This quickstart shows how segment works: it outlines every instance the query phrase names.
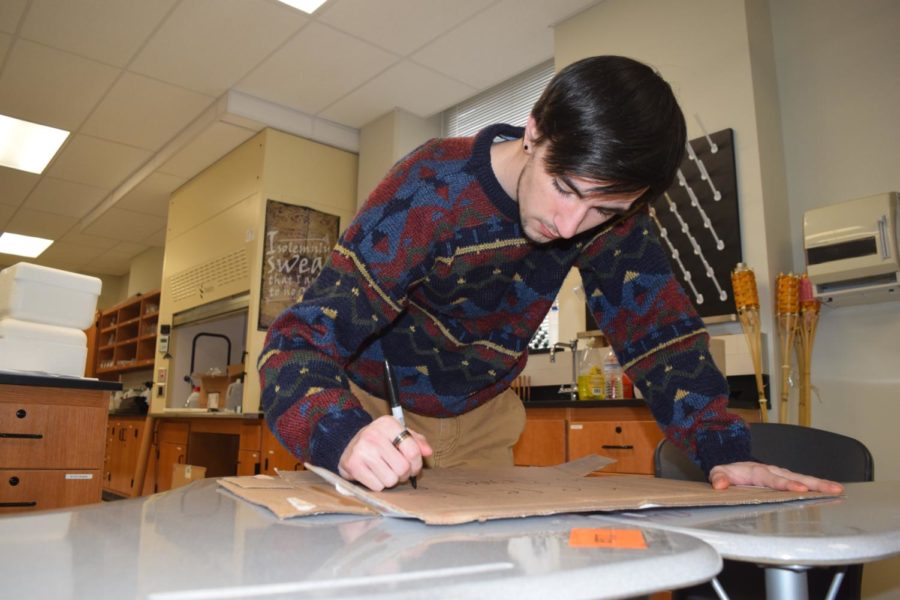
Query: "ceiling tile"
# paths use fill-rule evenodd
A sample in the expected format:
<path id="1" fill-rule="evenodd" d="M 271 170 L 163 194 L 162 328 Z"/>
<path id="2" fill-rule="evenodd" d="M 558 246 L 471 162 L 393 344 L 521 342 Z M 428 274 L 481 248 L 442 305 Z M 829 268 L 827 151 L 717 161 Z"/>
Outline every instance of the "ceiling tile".
<path id="1" fill-rule="evenodd" d="M 5 205 L 15 207 L 20 205 L 31 191 L 36 185 L 40 179 L 39 175 L 5 167 L 0 167 L 0 205 Z"/>
<path id="2" fill-rule="evenodd" d="M 165 219 L 151 215 L 134 212 L 118 208 L 111 208 L 100 216 L 91 224 L 84 229 L 83 233 L 90 235 L 97 235 L 122 241 L 132 241 L 141 240 L 154 233 L 160 228 L 165 226 Z"/>
<path id="3" fill-rule="evenodd" d="M 74 217 L 24 208 L 20 208 L 12 218 L 7 225 L 6 230 L 15 233 L 56 240 L 72 228 L 79 221 Z"/>
<path id="4" fill-rule="evenodd" d="M 166 228 L 161 228 L 160 230 L 141 241 L 149 246 L 156 247 L 160 247 L 160 248 L 165 246 L 166 232 Z"/>
<path id="5" fill-rule="evenodd" d="M 209 95 L 217 97 L 233 85 L 309 20 L 304 14 L 279 3 L 261 0 L 191 0 L 179 4 L 130 66 L 131 70 Z"/>
<path id="6" fill-rule="evenodd" d="M 119 240 L 93 235 L 89 235 L 82 232 L 76 227 L 57 240 L 61 242 L 92 247 L 102 251 L 108 250 L 118 244 Z"/>
<path id="7" fill-rule="evenodd" d="M 88 2 L 73 2 L 69 0 L 33 0 L 20 34 L 24 38 L 120 67 L 126 65 L 174 4 L 176 0 L 154 0 L 150 2 L 139 0 L 92 0 Z"/>
<path id="8" fill-rule="evenodd" d="M 553 29 L 547 24 L 556 22 L 597 2 L 593 0 L 556 0 L 549 2 L 542 0 L 504 0 L 479 14 L 477 19 L 472 19 L 413 54 L 412 58 L 417 62 L 481 89 L 492 86 L 541 62 L 553 57 Z M 509 43 L 508 36 L 496 34 L 510 28 L 509 18 L 511 14 L 516 14 L 515 35 L 528 40 L 526 45 Z M 473 62 L 479 64 L 480 68 L 472 69 Z"/>
<path id="9" fill-rule="evenodd" d="M 15 33 L 22 15 L 27 5 L 27 0 L 3 0 L 0 4 L 0 31 L 11 33 Z"/>
<path id="10" fill-rule="evenodd" d="M 322 14 L 319 20 L 395 53 L 405 56 L 491 4 L 495 0 L 455 0 L 451 2 L 444 0 L 380 0 L 376 3 L 369 0 L 341 0 Z"/>
<path id="11" fill-rule="evenodd" d="M 115 84 L 81 128 L 81 132 L 105 139 L 155 151 L 163 146 L 213 102 L 214 98 L 139 75 L 126 72 Z"/>
<path id="12" fill-rule="evenodd" d="M 85 135 L 75 135 L 65 146 L 47 170 L 46 174 L 54 177 L 107 189 L 114 188 L 151 157 L 151 152 Z"/>
<path id="13" fill-rule="evenodd" d="M 99 203 L 108 194 L 109 190 L 44 176 L 29 196 L 24 206 L 30 209 L 70 216 L 80 219 Z"/>
<path id="14" fill-rule="evenodd" d="M 117 207 L 141 213 L 151 214 L 166 218 L 168 212 L 168 204 L 171 193 L 187 180 L 184 178 L 159 172 L 155 172 L 150 175 L 117 202 Z"/>
<path id="15" fill-rule="evenodd" d="M 132 258 L 145 251 L 148 249 L 148 245 L 129 241 L 122 241 L 104 254 L 111 255 L 117 255 Z"/>
<path id="16" fill-rule="evenodd" d="M 6 65 L 0 78 L 0 113 L 39 123 L 72 131 L 78 127 L 112 84 L 118 73 L 117 69 L 64 52 L 19 39 L 8 54 Z"/>
<path id="17" fill-rule="evenodd" d="M 11 206 L 0 205 L 0 231 L 5 231 L 7 223 L 16 211 L 17 209 Z"/>
<path id="18" fill-rule="evenodd" d="M 476 90 L 472 88 L 408 61 L 402 61 L 326 109 L 320 114 L 325 118 L 354 127 L 361 127 L 384 114 L 398 107 L 421 117 L 428 117 L 474 94 Z"/>
<path id="19" fill-rule="evenodd" d="M 95 258 L 104 251 L 94 247 L 64 242 L 60 241 L 56 241 L 41 254 L 39 258 L 43 261 L 55 261 L 68 260 L 73 263 L 82 264 Z"/>
<path id="20" fill-rule="evenodd" d="M 129 257 L 113 253 L 104 253 L 89 262 L 90 272 L 100 275 L 114 275 L 119 276 L 128 274 L 131 266 L 131 257 Z"/>
<path id="21" fill-rule="evenodd" d="M 305 28 L 255 70 L 237 86 L 240 91 L 313 114 L 332 103 L 396 61 L 398 57 L 334 29 L 313 22 Z"/>
<path id="22" fill-rule="evenodd" d="M 9 35 L 0 33 L 0 64 L 2 64 L 5 58 L 12 43 L 13 38 Z"/>
<path id="23" fill-rule="evenodd" d="M 216 122 L 161 166 L 158 171 L 167 174 L 189 179 L 257 133 L 244 128 L 221 122 Z"/>

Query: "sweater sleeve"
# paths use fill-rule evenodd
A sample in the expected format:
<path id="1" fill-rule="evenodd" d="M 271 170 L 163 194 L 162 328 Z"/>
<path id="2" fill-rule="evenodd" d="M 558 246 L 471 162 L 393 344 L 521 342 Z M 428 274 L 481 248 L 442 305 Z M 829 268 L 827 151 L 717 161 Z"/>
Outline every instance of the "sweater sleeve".
<path id="1" fill-rule="evenodd" d="M 649 221 L 644 215 L 638 215 L 609 228 L 591 240 L 579 266 L 588 296 L 588 302 L 600 328 L 608 338 L 623 368 L 642 392 L 655 418 L 668 439 L 687 452 L 707 474 L 716 465 L 751 459 L 749 431 L 739 416 L 727 412 L 728 392 L 727 381 L 714 363 L 709 350 L 709 339 L 702 322 L 674 275 Z"/>
<path id="2" fill-rule="evenodd" d="M 258 364 L 261 388 L 261 407 L 269 426 L 281 443 L 300 459 L 336 471 L 340 457 L 352 437 L 372 420 L 349 390 L 346 366 L 369 344 L 394 321 L 407 304 L 406 290 L 429 268 L 429 256 L 415 240 L 432 239 L 436 235 L 430 228 L 442 221 L 421 215 L 421 196 L 428 193 L 428 186 L 420 186 L 420 159 L 427 163 L 427 144 L 396 165 L 373 193 L 341 237 L 319 276 L 307 290 L 301 301 L 283 312 L 270 326 Z M 410 229 L 415 229 L 415 239 L 411 238 Z"/>

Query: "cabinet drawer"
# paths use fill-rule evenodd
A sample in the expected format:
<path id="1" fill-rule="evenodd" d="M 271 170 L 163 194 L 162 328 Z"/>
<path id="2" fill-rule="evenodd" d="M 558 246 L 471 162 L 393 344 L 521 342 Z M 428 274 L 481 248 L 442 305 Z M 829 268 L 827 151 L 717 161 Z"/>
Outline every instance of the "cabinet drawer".
<path id="1" fill-rule="evenodd" d="M 568 445 L 569 449 L 569 461 L 591 454 L 596 454 L 615 459 L 617 462 L 605 468 L 603 473 L 653 474 L 653 451 L 664 435 L 654 421 L 612 421 L 608 422 L 570 422 L 569 427 Z"/>
<path id="2" fill-rule="evenodd" d="M 90 470 L 58 469 L 54 470 L 0 469 L 0 513 L 52 509 L 101 502 L 101 474 L 99 470 Z"/>
<path id="3" fill-rule="evenodd" d="M 179 422 L 161 421 L 158 427 L 158 438 L 159 442 L 179 444 L 187 444 L 190 427 L 188 423 L 184 422 Z"/>
<path id="4" fill-rule="evenodd" d="M 0 402 L 0 468 L 101 468 L 103 463 L 106 425 L 106 407 L 8 402 Z"/>

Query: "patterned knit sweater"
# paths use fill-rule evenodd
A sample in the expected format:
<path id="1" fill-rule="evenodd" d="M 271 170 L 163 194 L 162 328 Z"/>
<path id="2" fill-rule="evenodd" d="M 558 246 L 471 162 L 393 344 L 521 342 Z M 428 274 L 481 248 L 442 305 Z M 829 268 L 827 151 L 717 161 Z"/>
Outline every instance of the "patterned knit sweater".
<path id="1" fill-rule="evenodd" d="M 495 124 L 474 137 L 430 141 L 399 162 L 377 188 L 339 240 L 325 268 L 298 304 L 283 312 L 270 327 L 260 360 L 261 406 L 276 437 L 297 457 L 336 471 L 339 458 L 352 437 L 372 420 L 348 390 L 348 377 L 371 394 L 385 398 L 383 359 L 395 366 L 403 409 L 433 417 L 449 417 L 470 411 L 506 389 L 527 363 L 527 345 L 555 298 L 570 267 L 579 268 L 590 307 L 630 378 L 639 386 L 665 436 L 689 452 L 706 472 L 718 464 L 750 459 L 749 436 L 741 419 L 726 412 L 728 385 L 709 355 L 707 333 L 673 274 L 646 217 L 638 215 L 616 224 L 539 246 L 524 238 L 516 202 L 505 193 L 490 166 L 490 146 L 498 136 L 522 137 L 522 129 Z"/>

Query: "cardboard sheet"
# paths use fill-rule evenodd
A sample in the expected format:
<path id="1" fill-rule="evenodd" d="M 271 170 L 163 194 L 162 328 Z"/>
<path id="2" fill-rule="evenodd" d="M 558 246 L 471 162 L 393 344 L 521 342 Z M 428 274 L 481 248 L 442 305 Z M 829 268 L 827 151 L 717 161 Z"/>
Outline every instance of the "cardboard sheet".
<path id="1" fill-rule="evenodd" d="M 370 508 L 369 514 L 419 519 L 429 524 L 444 525 L 492 519 L 571 513 L 641 509 L 655 507 L 684 507 L 755 504 L 821 497 L 819 492 L 784 492 L 752 487 L 732 487 L 724 491 L 714 491 L 708 483 L 680 481 L 625 475 L 584 477 L 608 463 L 608 459 L 593 456 L 554 467 L 461 468 L 425 470 L 418 480 L 418 490 L 406 485 L 376 493 L 318 467 L 307 465 L 308 472 L 281 473 L 281 481 L 290 487 L 242 488 L 238 495 L 252 502 L 269 507 L 280 518 L 327 512 L 352 512 L 343 508 Z M 298 498 L 317 506 L 303 510 L 284 510 L 286 497 Z M 222 484 L 240 485 L 234 481 L 257 478 L 226 478 Z M 310 478 L 314 474 L 322 478 L 314 485 Z M 282 498 L 275 507 L 274 497 Z"/>
<path id="2" fill-rule="evenodd" d="M 321 477 L 309 471 L 290 472 L 291 480 L 281 477 L 277 478 L 265 475 L 234 477 L 226 477 L 218 480 L 219 485 L 233 494 L 249 502 L 267 508 L 280 519 L 321 514 L 351 514 L 375 516 L 377 512 L 355 499 L 336 493 L 333 486 L 323 481 Z"/>

